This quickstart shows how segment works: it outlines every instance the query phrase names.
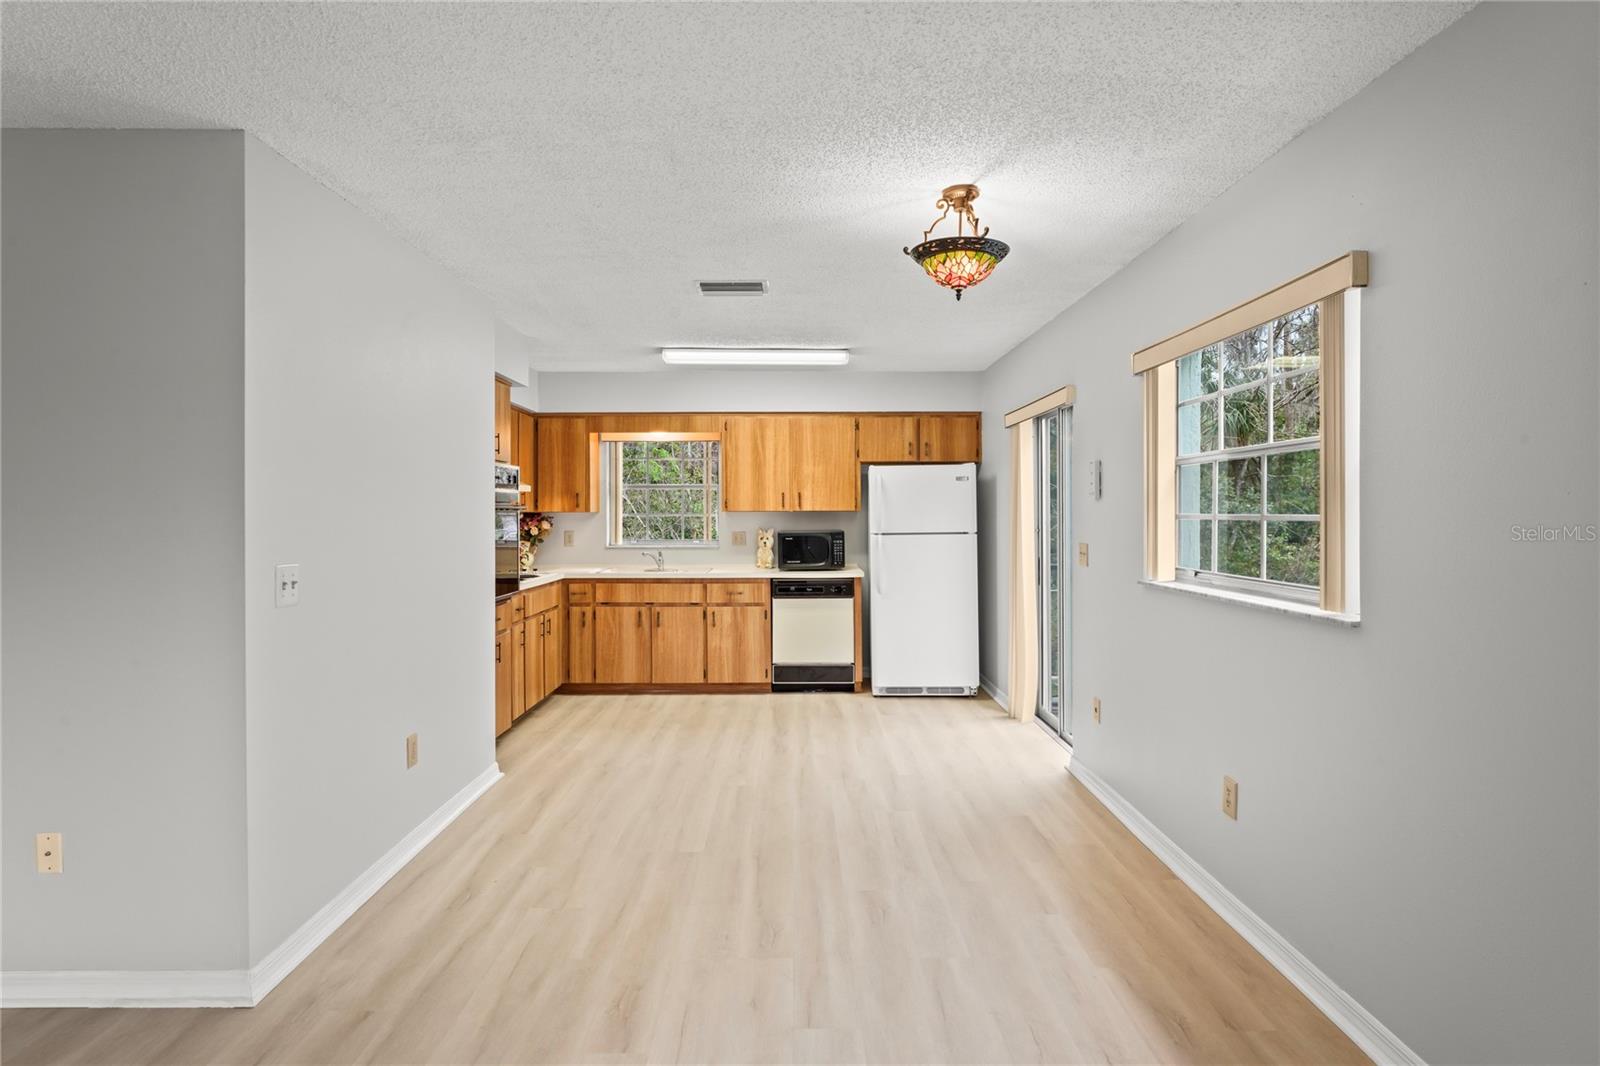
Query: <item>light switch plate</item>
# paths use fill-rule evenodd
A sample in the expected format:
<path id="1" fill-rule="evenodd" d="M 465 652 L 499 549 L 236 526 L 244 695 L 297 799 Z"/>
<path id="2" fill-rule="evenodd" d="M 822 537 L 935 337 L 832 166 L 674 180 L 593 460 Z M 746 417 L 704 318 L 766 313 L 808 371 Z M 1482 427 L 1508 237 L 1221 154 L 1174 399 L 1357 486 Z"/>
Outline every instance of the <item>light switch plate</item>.
<path id="1" fill-rule="evenodd" d="M 62 839 L 60 833 L 41 833 L 36 835 L 36 860 L 38 873 L 60 874 L 62 870 Z"/>
<path id="2" fill-rule="evenodd" d="M 563 538 L 562 543 L 564 547 L 572 547 L 575 542 L 575 535 L 574 530 L 563 530 Z"/>
<path id="3" fill-rule="evenodd" d="M 1101 721 L 1101 702 L 1099 697 L 1092 698 L 1092 714 L 1094 722 L 1098 725 Z"/>
<path id="4" fill-rule="evenodd" d="M 275 567 L 275 606 L 281 608 L 298 606 L 300 597 L 300 576 L 298 564 L 280 564 Z"/>
<path id="5" fill-rule="evenodd" d="M 1078 547 L 1078 564 L 1083 567 L 1089 566 L 1089 549 L 1086 542 L 1079 542 Z"/>

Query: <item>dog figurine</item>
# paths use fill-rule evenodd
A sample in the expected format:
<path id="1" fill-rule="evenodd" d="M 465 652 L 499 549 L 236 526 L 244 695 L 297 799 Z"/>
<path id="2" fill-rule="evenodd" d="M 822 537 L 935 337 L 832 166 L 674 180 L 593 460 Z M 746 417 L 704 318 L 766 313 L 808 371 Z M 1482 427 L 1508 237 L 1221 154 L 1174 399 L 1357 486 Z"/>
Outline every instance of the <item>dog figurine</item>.
<path id="1" fill-rule="evenodd" d="M 774 546 L 775 534 L 773 529 L 758 529 L 755 566 L 761 569 L 774 569 Z"/>

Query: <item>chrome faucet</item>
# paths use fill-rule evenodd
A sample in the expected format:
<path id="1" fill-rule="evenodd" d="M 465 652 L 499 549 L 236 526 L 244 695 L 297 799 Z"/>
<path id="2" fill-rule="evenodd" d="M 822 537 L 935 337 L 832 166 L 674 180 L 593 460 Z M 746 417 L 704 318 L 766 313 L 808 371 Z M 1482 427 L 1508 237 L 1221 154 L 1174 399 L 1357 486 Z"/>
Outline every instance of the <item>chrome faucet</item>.
<path id="1" fill-rule="evenodd" d="M 644 552 L 640 553 L 653 562 L 653 568 L 656 572 L 665 570 L 663 552 L 658 550 L 654 553 Z"/>

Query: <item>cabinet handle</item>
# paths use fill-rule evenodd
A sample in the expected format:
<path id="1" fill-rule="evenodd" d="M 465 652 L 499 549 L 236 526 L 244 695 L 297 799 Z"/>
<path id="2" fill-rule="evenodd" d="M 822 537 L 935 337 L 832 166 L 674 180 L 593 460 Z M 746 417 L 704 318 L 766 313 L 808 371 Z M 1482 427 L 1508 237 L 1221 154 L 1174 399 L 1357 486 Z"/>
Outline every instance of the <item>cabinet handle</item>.
<path id="1" fill-rule="evenodd" d="M 642 610 L 636 610 L 636 628 L 642 628 Z"/>
<path id="2" fill-rule="evenodd" d="M 714 629 L 717 625 L 717 612 L 714 610 L 710 612 L 711 625 Z"/>
<path id="3" fill-rule="evenodd" d="M 574 493 L 574 506 L 575 510 L 579 509 L 580 499 L 581 493 L 576 491 Z"/>
<path id="4" fill-rule="evenodd" d="M 803 492 L 797 492 L 797 508 L 804 510 L 803 497 Z"/>
<path id="5" fill-rule="evenodd" d="M 916 450 L 916 446 L 915 442 L 908 441 L 908 458 L 915 458 Z"/>
<path id="6" fill-rule="evenodd" d="M 924 458 L 929 458 L 931 446 L 930 442 L 923 442 L 923 452 Z"/>
<path id="7" fill-rule="evenodd" d="M 780 509 L 784 509 L 786 506 L 786 491 L 780 492 Z"/>
<path id="8" fill-rule="evenodd" d="M 662 624 L 662 614 L 659 610 L 656 613 L 656 622 L 657 628 L 660 628 Z"/>
<path id="9" fill-rule="evenodd" d="M 502 660 L 502 645 L 500 641 L 496 641 L 496 663 L 500 664 Z"/>

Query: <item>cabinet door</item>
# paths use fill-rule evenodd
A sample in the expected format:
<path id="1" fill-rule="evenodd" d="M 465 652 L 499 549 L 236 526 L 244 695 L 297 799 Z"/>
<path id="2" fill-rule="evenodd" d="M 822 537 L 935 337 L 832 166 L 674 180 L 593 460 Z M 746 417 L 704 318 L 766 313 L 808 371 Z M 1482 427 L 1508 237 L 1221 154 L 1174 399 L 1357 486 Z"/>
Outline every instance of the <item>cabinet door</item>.
<path id="1" fill-rule="evenodd" d="M 567 679 L 576 684 L 594 683 L 594 609 L 590 607 L 571 607 L 569 614 L 567 632 L 568 654 Z"/>
<path id="2" fill-rule="evenodd" d="M 591 441 L 586 420 L 581 417 L 553 416 L 536 416 L 536 473 L 534 497 L 536 510 L 560 513 L 598 511 L 598 459 Z"/>
<path id="3" fill-rule="evenodd" d="M 919 447 L 917 417 L 913 415 L 864 415 L 859 418 L 858 441 L 859 461 L 865 463 L 917 462 Z"/>
<path id="4" fill-rule="evenodd" d="M 706 677 L 706 609 L 699 606 L 658 605 L 644 608 L 655 626 L 651 640 L 651 680 L 658 684 L 675 684 L 702 683 Z"/>
<path id="5" fill-rule="evenodd" d="M 536 510 L 536 495 L 532 488 L 537 483 L 536 457 L 537 453 L 537 436 L 534 416 L 528 411 L 514 410 L 513 437 L 515 461 L 519 468 L 522 482 L 530 486 L 530 491 L 520 494 L 520 505 L 523 510 Z"/>
<path id="6" fill-rule="evenodd" d="M 786 510 L 822 511 L 849 511 L 858 509 L 860 472 L 856 454 L 855 417 L 850 415 L 789 415 L 789 484 L 793 490 Z"/>
<path id="7" fill-rule="evenodd" d="M 512 688 L 514 653 L 511 629 L 497 631 L 495 640 L 495 737 L 504 733 L 511 725 L 514 700 Z"/>
<path id="8" fill-rule="evenodd" d="M 520 661 L 513 684 L 515 698 L 513 718 L 519 718 L 542 698 L 542 662 L 539 652 L 539 623 L 537 617 L 529 617 L 526 621 L 515 627 L 514 649 Z"/>
<path id="9" fill-rule="evenodd" d="M 770 626 L 768 608 L 759 606 L 719 606 L 709 608 L 709 625 L 707 631 L 707 681 L 716 684 L 762 683 L 770 680 Z"/>
<path id="10" fill-rule="evenodd" d="M 724 422 L 721 450 L 721 475 L 723 483 L 723 509 L 727 511 L 767 511 L 784 510 L 794 499 L 794 487 L 788 484 L 788 421 L 784 416 L 740 415 L 728 417 Z"/>
<path id="11" fill-rule="evenodd" d="M 920 416 L 921 460 L 927 462 L 978 462 L 981 456 L 980 417 L 975 414 L 937 414 Z"/>
<path id="12" fill-rule="evenodd" d="M 510 398 L 510 384 L 496 379 L 494 383 L 494 434 L 495 460 L 501 462 L 513 462 L 512 437 L 512 412 Z"/>
<path id="13" fill-rule="evenodd" d="M 541 676 L 541 699 L 547 697 L 565 682 L 564 669 L 565 665 L 562 614 L 559 608 L 552 608 L 542 613 L 539 617 L 542 623 L 541 649 L 543 662 Z"/>
<path id="14" fill-rule="evenodd" d="M 651 681 L 652 608 L 645 606 L 621 606 L 604 605 L 594 608 L 594 681 L 603 684 L 643 684 Z"/>

